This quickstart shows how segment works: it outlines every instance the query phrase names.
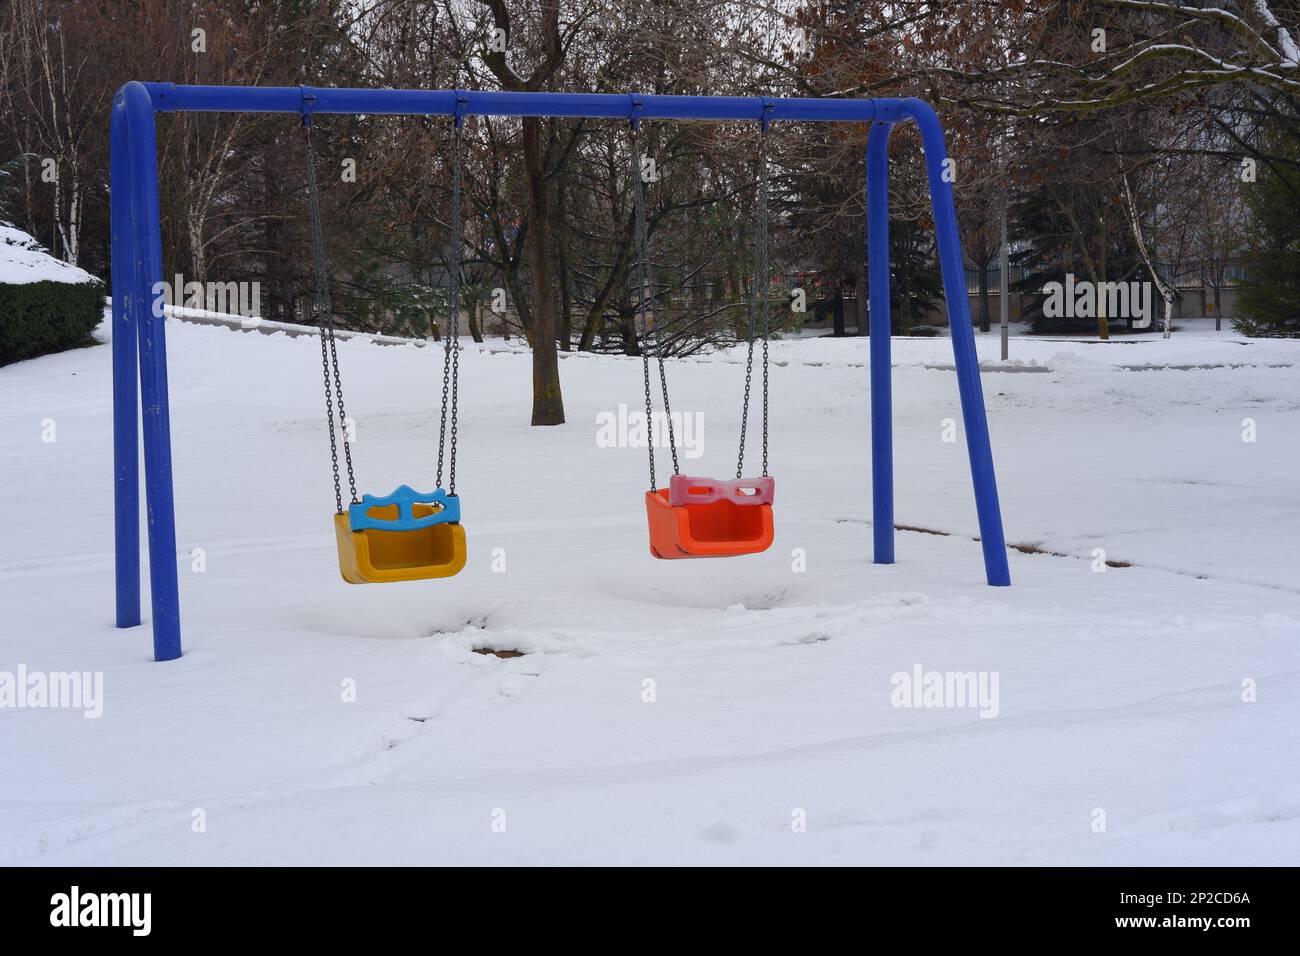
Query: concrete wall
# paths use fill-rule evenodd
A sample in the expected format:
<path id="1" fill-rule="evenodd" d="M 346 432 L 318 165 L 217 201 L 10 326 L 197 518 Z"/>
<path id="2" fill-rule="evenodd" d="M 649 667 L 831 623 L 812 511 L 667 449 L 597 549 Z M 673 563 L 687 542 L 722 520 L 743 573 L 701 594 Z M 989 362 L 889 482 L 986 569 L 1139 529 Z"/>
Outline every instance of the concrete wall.
<path id="1" fill-rule="evenodd" d="M 1180 298 L 1175 302 L 1174 319 L 1215 318 L 1213 290 L 1196 288 L 1179 290 Z M 1238 304 L 1240 289 L 1226 288 L 1220 291 L 1220 303 L 1223 321 L 1228 322 L 1239 315 Z M 947 325 L 947 312 L 941 300 L 937 306 L 916 317 L 915 324 L 943 327 Z M 1034 296 L 1011 292 L 1009 317 L 1012 322 L 1020 321 L 1024 311 L 1033 306 Z M 992 289 L 989 296 L 990 325 L 995 326 L 1000 322 L 1000 297 L 997 289 Z M 972 321 L 977 322 L 979 313 L 979 293 L 970 293 L 968 299 Z M 1159 321 L 1163 314 L 1163 305 L 1157 297 L 1153 319 Z M 852 326 L 852 300 L 846 300 L 846 323 Z M 830 322 L 809 326 L 814 328 L 829 327 Z"/>
<path id="2" fill-rule="evenodd" d="M 947 311 L 942 299 L 935 308 L 913 311 L 913 325 L 947 327 Z M 1013 322 L 1020 321 L 1022 313 L 1022 298 L 1027 305 L 1030 297 L 1011 292 L 1010 297 L 1010 308 L 1009 319 Z M 856 325 L 856 308 L 855 299 L 847 297 L 844 301 L 845 325 L 851 335 L 855 331 Z M 1000 305 L 998 291 L 994 289 L 989 292 L 990 326 L 996 326 L 1000 320 Z M 970 293 L 968 299 L 972 321 L 978 321 L 979 293 Z M 825 320 L 805 323 L 805 328 L 830 330 L 833 322 L 828 316 Z M 897 322 L 898 314 L 896 308 L 894 318 Z M 809 315 L 813 311 L 810 302 Z"/>

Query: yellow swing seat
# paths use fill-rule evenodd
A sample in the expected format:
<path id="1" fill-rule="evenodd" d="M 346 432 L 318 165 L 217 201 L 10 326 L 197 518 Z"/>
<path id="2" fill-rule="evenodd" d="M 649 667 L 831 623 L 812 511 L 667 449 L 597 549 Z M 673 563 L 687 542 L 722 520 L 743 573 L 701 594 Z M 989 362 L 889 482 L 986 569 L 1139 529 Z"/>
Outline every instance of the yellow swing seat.
<path id="1" fill-rule="evenodd" d="M 392 495 L 380 500 L 367 494 L 361 503 L 352 505 L 347 513 L 334 515 L 340 571 L 344 580 L 351 584 L 382 583 L 449 577 L 459 573 L 467 563 L 467 547 L 465 531 L 459 520 L 459 500 L 440 491 L 428 496 L 429 501 L 411 501 L 417 494 L 403 485 Z M 420 522 L 448 512 L 437 524 Z M 402 530 L 394 530 L 392 526 L 404 526 Z"/>
<path id="2" fill-rule="evenodd" d="M 304 113 L 303 122 L 310 228 L 314 257 L 315 286 L 311 309 L 320 324 L 323 380 L 330 441 L 336 508 L 334 524 L 341 577 L 350 584 L 383 583 L 451 577 L 465 568 L 467 557 L 466 533 L 460 524 L 460 498 L 455 494 L 460 294 L 460 115 L 456 122 L 456 148 L 452 179 L 451 254 L 448 272 L 453 278 L 449 300 L 436 479 L 441 485 L 448 410 L 451 421 L 449 488 L 422 494 L 403 484 L 387 497 L 365 496 L 357 502 L 351 447 L 345 427 L 342 447 L 352 501 L 344 510 L 339 467 L 338 428 L 347 422 L 337 351 L 322 233 L 310 117 Z"/>

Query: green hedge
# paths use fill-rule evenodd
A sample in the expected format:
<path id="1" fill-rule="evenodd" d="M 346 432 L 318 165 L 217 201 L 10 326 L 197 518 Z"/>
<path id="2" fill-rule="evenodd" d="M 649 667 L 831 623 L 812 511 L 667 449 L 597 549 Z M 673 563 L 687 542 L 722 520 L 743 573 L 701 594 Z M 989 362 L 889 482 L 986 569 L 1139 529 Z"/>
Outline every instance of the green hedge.
<path id="1" fill-rule="evenodd" d="M 42 355 L 92 344 L 91 334 L 102 318 L 104 306 L 104 288 L 100 282 L 74 284 L 46 281 L 14 285 L 0 283 L 0 366 Z"/>

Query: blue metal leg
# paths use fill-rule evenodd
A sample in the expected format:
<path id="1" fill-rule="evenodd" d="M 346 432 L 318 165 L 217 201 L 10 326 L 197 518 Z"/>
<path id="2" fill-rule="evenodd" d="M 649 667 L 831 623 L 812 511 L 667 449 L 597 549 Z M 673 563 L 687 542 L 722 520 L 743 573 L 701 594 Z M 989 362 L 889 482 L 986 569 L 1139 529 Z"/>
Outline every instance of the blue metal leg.
<path id="1" fill-rule="evenodd" d="M 146 86 L 133 82 L 122 87 L 129 126 L 134 227 L 132 236 L 134 271 L 130 305 L 138 332 L 148 522 L 149 554 L 155 660 L 161 661 L 181 657 L 177 566 L 164 319 L 154 315 L 153 305 L 162 276 L 162 267 L 154 111 Z"/>
<path id="2" fill-rule="evenodd" d="M 114 101 L 111 117 L 111 245 L 112 317 L 111 338 L 113 386 L 116 627 L 127 628 L 140 625 L 139 471 L 137 381 L 137 332 L 130 301 L 136 282 L 132 241 L 134 223 L 131 206 L 131 172 L 129 132 L 124 98 L 120 94 Z"/>
<path id="3" fill-rule="evenodd" d="M 867 162 L 870 371 L 873 523 L 874 563 L 894 564 L 894 490 L 893 481 L 891 337 L 888 163 L 888 142 L 894 123 L 872 123 L 868 139 Z"/>
<path id="4" fill-rule="evenodd" d="M 1009 586 L 1010 578 L 987 421 L 968 299 L 951 182 L 945 180 L 946 147 L 942 129 L 934 110 L 922 100 L 908 99 L 899 104 L 917 123 L 923 144 L 958 383 L 988 584 L 995 586 Z"/>

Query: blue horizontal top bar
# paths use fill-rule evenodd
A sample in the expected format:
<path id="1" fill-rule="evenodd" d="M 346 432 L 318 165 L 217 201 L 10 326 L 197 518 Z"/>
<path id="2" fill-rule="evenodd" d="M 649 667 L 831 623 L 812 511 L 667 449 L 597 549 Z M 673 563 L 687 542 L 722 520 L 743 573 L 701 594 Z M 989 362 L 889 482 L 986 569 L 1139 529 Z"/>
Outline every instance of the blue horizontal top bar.
<path id="1" fill-rule="evenodd" d="M 161 83 L 145 83 L 156 111 L 214 111 L 355 114 L 524 116 L 642 119 L 864 122 L 876 120 L 880 108 L 897 101 L 854 99 L 789 98 L 485 91 L 196 86 Z"/>

